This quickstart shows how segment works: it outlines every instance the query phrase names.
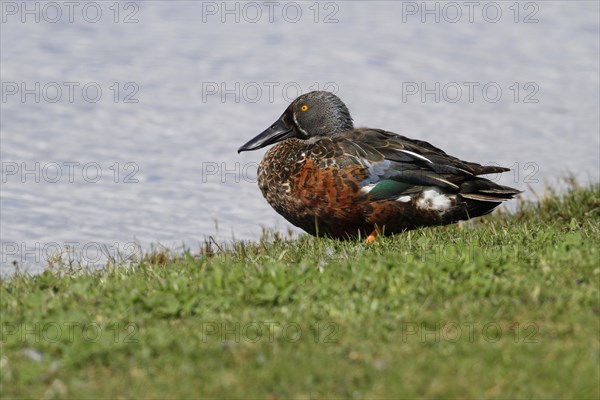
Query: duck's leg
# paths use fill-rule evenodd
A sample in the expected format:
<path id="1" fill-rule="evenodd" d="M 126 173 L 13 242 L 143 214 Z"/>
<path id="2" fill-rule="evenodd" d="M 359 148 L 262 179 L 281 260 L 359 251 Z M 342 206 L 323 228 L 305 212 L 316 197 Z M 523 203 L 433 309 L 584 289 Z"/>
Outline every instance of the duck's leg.
<path id="1" fill-rule="evenodd" d="M 365 240 L 365 243 L 371 243 L 375 241 L 378 235 L 378 230 L 376 229 L 374 229 L 368 236 Z"/>

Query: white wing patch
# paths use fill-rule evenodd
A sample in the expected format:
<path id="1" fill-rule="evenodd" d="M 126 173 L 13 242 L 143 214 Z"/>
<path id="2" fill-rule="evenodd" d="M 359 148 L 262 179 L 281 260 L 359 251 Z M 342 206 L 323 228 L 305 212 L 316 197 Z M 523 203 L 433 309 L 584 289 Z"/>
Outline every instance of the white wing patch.
<path id="1" fill-rule="evenodd" d="M 398 151 L 408 154 L 409 154 L 415 157 L 423 160 L 431 164 L 433 164 L 433 162 L 427 158 L 421 155 L 411 151 L 403 149 L 398 149 Z"/>
<path id="2" fill-rule="evenodd" d="M 368 193 L 377 185 L 374 183 L 370 184 L 369 184 L 361 188 L 360 190 L 365 193 Z"/>
<path id="3" fill-rule="evenodd" d="M 403 202 L 407 202 L 411 201 L 411 197 L 407 195 L 403 195 L 405 196 L 400 196 L 400 197 L 396 199 L 396 201 Z"/>
<path id="4" fill-rule="evenodd" d="M 447 209 L 451 206 L 452 200 L 456 197 L 453 195 L 449 195 L 442 193 L 436 189 L 432 189 L 424 190 L 416 203 L 417 207 L 430 210 L 442 211 Z"/>

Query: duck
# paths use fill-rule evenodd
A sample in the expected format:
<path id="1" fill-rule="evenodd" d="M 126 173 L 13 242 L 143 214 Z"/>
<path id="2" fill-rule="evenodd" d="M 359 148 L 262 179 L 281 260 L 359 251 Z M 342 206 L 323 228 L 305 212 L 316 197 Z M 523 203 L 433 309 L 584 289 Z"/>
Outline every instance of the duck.
<path id="1" fill-rule="evenodd" d="M 274 210 L 292 224 L 312 235 L 344 240 L 363 238 L 369 243 L 381 235 L 393 235 L 417 228 L 450 224 L 488 214 L 498 206 L 520 194 L 519 190 L 498 184 L 481 175 L 504 173 L 510 168 L 465 161 L 454 157 L 425 141 L 413 139 L 381 129 L 355 127 L 349 110 L 339 97 L 329 91 L 314 91 L 299 95 L 272 125 L 240 147 L 237 152 L 251 151 L 274 145 L 265 154 L 257 169 L 258 185 L 264 197 Z"/>

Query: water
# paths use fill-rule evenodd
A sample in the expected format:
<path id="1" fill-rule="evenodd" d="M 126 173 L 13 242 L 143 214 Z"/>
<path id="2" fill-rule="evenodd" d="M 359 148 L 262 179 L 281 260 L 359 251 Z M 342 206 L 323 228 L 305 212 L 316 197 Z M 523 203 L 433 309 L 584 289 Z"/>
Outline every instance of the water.
<path id="1" fill-rule="evenodd" d="M 209 235 L 219 240 L 258 239 L 263 226 L 286 232 L 290 225 L 269 207 L 255 183 L 255 170 L 265 150 L 237 155 L 236 149 L 275 120 L 298 92 L 324 88 L 335 91 L 347 103 L 357 126 L 379 127 L 427 141 L 463 159 L 512 167 L 498 182 L 525 190 L 530 197 L 569 171 L 583 182 L 599 180 L 599 2 L 540 2 L 520 3 L 518 16 L 513 2 L 479 3 L 469 20 L 469 9 L 459 1 L 453 10 L 442 3 L 428 2 L 430 10 L 439 5 L 439 24 L 433 14 L 423 14 L 422 2 L 311 2 L 281 3 L 273 10 L 272 23 L 265 3 L 227 3 L 228 15 L 221 2 L 150 2 L 125 3 L 99 2 L 83 11 L 84 3 L 74 9 L 72 23 L 67 5 L 57 2 L 62 18 L 45 3 L 30 2 L 34 14 L 24 14 L 20 2 L 4 2 L 0 35 L 2 74 L 1 145 L 2 173 L 1 206 L 2 276 L 12 273 L 14 260 L 36 272 L 45 264 L 46 253 L 70 248 L 94 262 L 98 249 L 127 253 L 132 241 L 147 249 L 153 244 L 198 248 Z M 39 8 L 40 23 L 35 21 L 35 3 Z M 21 88 L 32 91 L 23 100 Z M 420 89 L 429 90 L 422 102 Z"/>

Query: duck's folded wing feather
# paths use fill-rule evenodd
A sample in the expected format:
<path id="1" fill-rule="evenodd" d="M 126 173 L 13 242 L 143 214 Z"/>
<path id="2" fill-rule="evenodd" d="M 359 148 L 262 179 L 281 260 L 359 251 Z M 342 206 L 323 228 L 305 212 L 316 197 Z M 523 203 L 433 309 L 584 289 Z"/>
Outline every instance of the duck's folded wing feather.
<path id="1" fill-rule="evenodd" d="M 463 182 L 471 180 L 477 175 L 507 171 L 506 167 L 484 166 L 478 164 L 464 161 L 448 155 L 443 151 L 426 142 L 414 140 L 382 130 L 364 128 L 355 130 L 338 136 L 333 140 L 335 144 L 349 162 L 365 166 L 368 170 L 368 176 L 360 182 L 365 191 L 370 193 L 371 197 L 375 199 L 400 198 L 404 196 L 420 192 L 426 187 L 438 187 L 444 191 L 457 193 L 461 191 L 460 187 Z"/>

